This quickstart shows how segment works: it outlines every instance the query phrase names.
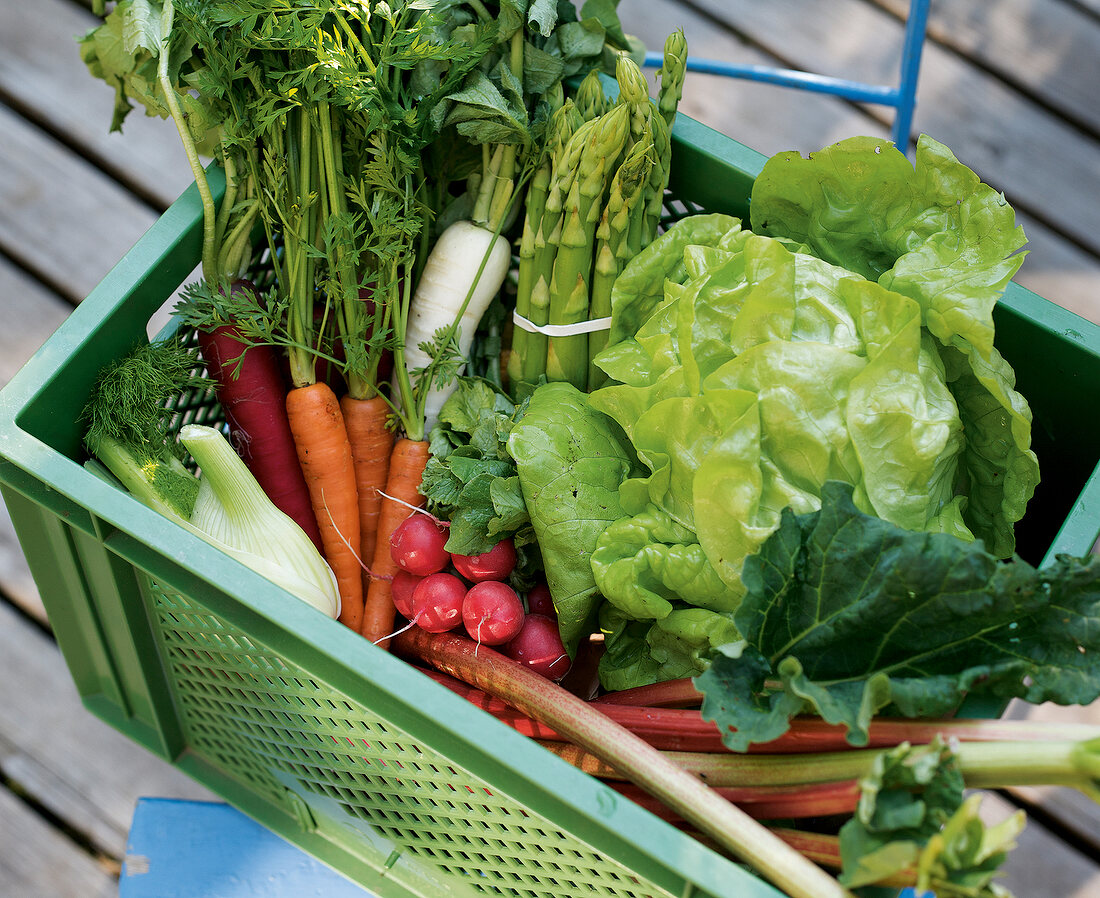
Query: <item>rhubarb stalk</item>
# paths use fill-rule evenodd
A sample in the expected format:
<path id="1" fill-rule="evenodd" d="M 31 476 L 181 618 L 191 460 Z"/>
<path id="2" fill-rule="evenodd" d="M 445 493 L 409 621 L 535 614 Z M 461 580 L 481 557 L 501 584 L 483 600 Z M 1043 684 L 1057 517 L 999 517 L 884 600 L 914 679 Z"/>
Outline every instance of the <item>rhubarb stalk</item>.
<path id="1" fill-rule="evenodd" d="M 395 637 L 392 648 L 403 655 L 431 665 L 488 692 L 547 725 L 625 775 L 634 782 L 794 898 L 854 898 L 835 879 L 686 770 L 675 765 L 660 752 L 571 693 L 499 653 L 454 634 L 429 634 L 415 627 Z"/>
<path id="2" fill-rule="evenodd" d="M 990 789 L 1021 785 L 1058 785 L 1077 789 L 1095 800 L 1100 802 L 1100 737 L 1079 741 L 957 742 L 950 747 L 968 788 Z M 666 760 L 715 787 L 776 786 L 832 782 L 865 777 L 883 750 L 864 749 L 847 751 L 794 754 L 728 754 L 676 751 L 659 752 Z M 545 746 L 578 768 L 596 777 L 612 780 L 632 779 L 630 773 L 575 739 L 572 744 L 545 742 Z"/>

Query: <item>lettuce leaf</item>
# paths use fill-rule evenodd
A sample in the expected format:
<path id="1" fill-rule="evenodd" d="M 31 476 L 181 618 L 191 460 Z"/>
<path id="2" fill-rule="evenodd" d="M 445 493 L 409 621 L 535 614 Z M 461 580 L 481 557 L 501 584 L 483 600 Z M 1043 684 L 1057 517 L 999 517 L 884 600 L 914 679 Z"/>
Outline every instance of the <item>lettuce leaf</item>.
<path id="1" fill-rule="evenodd" d="M 1006 562 L 989 553 L 981 542 L 966 542 L 948 534 L 908 531 L 856 509 L 850 484 L 827 482 L 819 511 L 800 515 L 784 510 L 778 528 L 745 563 L 742 578 L 748 591 L 733 618 L 743 641 L 725 646 L 695 683 L 704 695 L 702 714 L 717 723 L 727 745 L 736 752 L 784 733 L 793 715 L 810 712 L 846 727 L 850 744 L 865 745 L 870 718 L 884 707 L 901 716 L 940 716 L 951 712 L 966 695 L 985 695 L 1004 700 L 1017 697 L 1033 703 L 1087 704 L 1100 697 L 1100 557 L 1077 559 L 1064 556 L 1039 571 L 1019 559 Z"/>
<path id="2" fill-rule="evenodd" d="M 735 223 L 730 230 L 737 238 L 709 248 L 696 276 L 678 285 L 633 336 L 598 356 L 597 363 L 619 381 L 592 394 L 589 401 L 623 426 L 648 474 L 625 481 L 620 491 L 624 510 L 633 515 L 655 506 L 692 533 L 735 600 L 743 593 L 741 564 L 777 525 L 783 508 L 804 512 L 818 507 L 821 484 L 833 478 L 856 485 L 858 506 L 903 526 L 970 534 L 961 523 L 956 495 L 958 460 L 964 448 L 963 423 L 946 381 L 946 369 L 921 326 L 920 306 L 912 300 L 769 238 L 745 232 Z"/>
<path id="3" fill-rule="evenodd" d="M 753 230 L 804 244 L 812 253 L 915 300 L 921 309 L 923 327 L 935 338 L 944 362 L 953 371 L 948 380 L 968 436 L 959 489 L 970 499 L 962 513 L 969 529 L 996 554 L 1007 558 L 1015 549 L 1011 526 L 1020 519 L 1039 479 L 1037 460 L 1030 448 L 1031 414 L 1024 399 L 1014 390 L 1014 375 L 994 347 L 993 307 L 1024 259 L 1025 237 L 1003 195 L 986 185 L 941 143 L 923 135 L 918 142 L 913 165 L 887 142 L 866 136 L 843 141 L 804 158 L 793 152 L 771 157 L 754 183 L 750 208 Z"/>
<path id="4" fill-rule="evenodd" d="M 609 377 L 589 402 L 621 425 L 645 470 L 623 482 L 619 496 L 627 516 L 662 514 L 686 533 L 675 538 L 676 550 L 698 568 L 699 551 L 729 590 L 727 609 L 743 597 L 742 564 L 778 526 L 785 508 L 802 515 L 820 507 L 823 483 L 833 480 L 849 483 L 855 507 L 900 527 L 982 541 L 992 555 L 1009 559 L 1015 552 L 1014 525 L 1023 515 L 1040 475 L 1030 444 L 1031 414 L 1008 365 L 993 346 L 992 308 L 1022 259 L 1024 237 L 1004 199 L 933 140 L 920 140 L 915 165 L 884 141 L 854 137 L 809 157 L 783 153 L 769 160 L 753 186 L 751 231 L 727 215 L 697 215 L 682 219 L 630 261 L 614 286 L 610 343 L 594 361 Z M 639 621 L 659 621 L 673 607 L 703 607 L 696 598 L 670 588 L 667 576 L 654 589 L 651 559 L 668 556 L 667 540 L 653 532 L 649 545 L 607 546 L 592 559 L 597 583 L 622 614 L 635 607 Z M 642 520 L 617 525 L 616 532 L 645 532 Z"/>
<path id="5" fill-rule="evenodd" d="M 600 660 L 599 669 L 600 682 L 609 690 L 618 690 L 639 684 L 696 676 L 706 670 L 712 656 L 719 646 L 739 637 L 731 615 L 714 612 L 702 608 L 676 607 L 658 621 L 638 621 L 622 612 L 610 602 L 605 602 L 599 608 L 599 623 L 605 639 L 605 651 Z"/>
<path id="6" fill-rule="evenodd" d="M 594 631 L 600 598 L 589 559 L 604 528 L 624 515 L 619 500 L 619 485 L 632 471 L 635 462 L 628 443 L 610 419 L 589 406 L 586 395 L 564 381 L 538 385 L 507 438 L 507 452 L 514 459 L 524 500 L 539 547 L 564 646 L 572 657 L 581 638 Z"/>

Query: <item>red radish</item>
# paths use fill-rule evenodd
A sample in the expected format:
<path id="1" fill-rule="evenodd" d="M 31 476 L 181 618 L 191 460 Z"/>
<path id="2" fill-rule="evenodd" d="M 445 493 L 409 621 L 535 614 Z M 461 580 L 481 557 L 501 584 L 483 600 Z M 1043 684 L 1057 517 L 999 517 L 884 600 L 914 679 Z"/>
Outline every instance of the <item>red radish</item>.
<path id="1" fill-rule="evenodd" d="M 485 645 L 499 645 L 508 642 L 518 635 L 523 626 L 525 614 L 522 602 L 515 590 L 505 583 L 493 580 L 487 580 L 473 585 L 466 594 L 462 608 L 463 624 L 470 637 Z"/>
<path id="2" fill-rule="evenodd" d="M 476 555 L 452 555 L 452 562 L 459 574 L 474 583 L 486 581 L 502 581 L 507 579 L 516 566 L 517 556 L 513 540 L 509 538 L 496 543 L 488 552 Z"/>
<path id="3" fill-rule="evenodd" d="M 391 594 L 395 608 L 402 616 L 409 620 L 413 620 L 412 599 L 413 591 L 423 578 L 398 568 L 391 583 Z"/>
<path id="4" fill-rule="evenodd" d="M 569 669 L 571 662 L 561 640 L 556 620 L 543 614 L 528 614 L 518 635 L 503 646 L 502 650 L 504 654 L 543 676 L 552 680 L 560 679 Z"/>
<path id="5" fill-rule="evenodd" d="M 240 340 L 238 331 L 233 326 L 223 326 L 197 332 L 197 341 L 228 425 L 230 442 L 273 503 L 297 523 L 321 551 L 323 546 L 307 487 L 298 459 L 287 417 L 285 402 L 287 388 L 275 350 L 268 346 L 248 346 Z M 231 284 L 231 293 L 256 292 L 251 282 L 241 279 Z"/>
<path id="6" fill-rule="evenodd" d="M 393 532 L 390 538 L 390 550 L 393 561 L 400 568 L 415 575 L 424 576 L 442 571 L 451 562 L 451 554 L 444 548 L 448 537 L 446 530 L 434 519 L 425 514 L 415 513 L 405 519 Z"/>
<path id="7" fill-rule="evenodd" d="M 556 612 L 548 585 L 541 582 L 531 588 L 527 595 L 527 607 L 529 613 L 545 615 L 552 618 L 556 618 Z"/>
<path id="8" fill-rule="evenodd" d="M 463 621 L 462 609 L 467 587 L 461 579 L 453 574 L 442 572 L 437 572 L 425 576 L 414 588 L 411 599 L 412 618 L 424 630 L 430 633 L 443 633 L 458 627 Z"/>

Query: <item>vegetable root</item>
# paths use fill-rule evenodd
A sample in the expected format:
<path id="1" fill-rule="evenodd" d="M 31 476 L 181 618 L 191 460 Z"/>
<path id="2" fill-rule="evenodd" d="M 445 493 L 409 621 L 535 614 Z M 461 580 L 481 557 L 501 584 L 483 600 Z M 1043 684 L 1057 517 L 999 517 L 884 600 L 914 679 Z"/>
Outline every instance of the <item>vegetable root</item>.
<path id="1" fill-rule="evenodd" d="M 359 630 L 363 612 L 363 584 L 361 563 L 356 553 L 360 540 L 359 513 L 354 465 L 338 399 L 326 384 L 315 383 L 293 389 L 287 395 L 287 412 L 302 471 L 309 489 L 314 513 L 321 535 L 326 559 L 336 576 L 341 597 L 340 621 L 350 628 Z"/>
<path id="2" fill-rule="evenodd" d="M 261 345 L 248 346 L 240 340 L 234 328 L 225 326 L 197 332 L 198 343 L 210 377 L 216 382 L 215 391 L 228 425 L 230 442 L 272 502 L 298 524 L 321 551 L 323 546 L 318 525 L 313 513 L 309 492 L 297 458 L 294 441 L 287 418 L 285 399 L 286 391 L 279 363 L 272 348 Z"/>
<path id="3" fill-rule="evenodd" d="M 381 505 L 374 554 L 370 566 L 370 577 L 364 602 L 360 633 L 370 641 L 382 647 L 388 647 L 394 626 L 395 610 L 392 595 L 392 580 L 398 569 L 390 550 L 390 538 L 395 529 L 425 501 L 418 491 L 429 453 L 428 442 L 401 438 L 395 442 L 390 462 L 386 486 Z"/>
<path id="4" fill-rule="evenodd" d="M 441 330 L 446 331 L 457 325 L 456 343 L 458 355 L 463 359 L 468 355 L 477 326 L 493 298 L 497 295 L 511 265 L 510 245 L 507 239 L 469 221 L 460 221 L 451 225 L 441 234 L 426 263 L 411 303 L 404 341 L 404 362 L 410 375 L 420 369 L 429 369 L 433 361 L 432 356 L 420 347 L 424 344 L 431 344 Z M 424 434 L 430 433 L 443 403 L 453 390 L 453 384 L 429 383 L 425 381 L 420 388 L 426 392 Z"/>
<path id="5" fill-rule="evenodd" d="M 386 426 L 390 410 L 385 399 L 377 395 L 367 399 L 357 399 L 346 393 L 339 401 L 354 462 L 358 497 L 360 526 L 359 555 L 363 562 L 373 559 L 376 535 L 382 498 L 381 492 L 385 485 L 395 436 Z"/>

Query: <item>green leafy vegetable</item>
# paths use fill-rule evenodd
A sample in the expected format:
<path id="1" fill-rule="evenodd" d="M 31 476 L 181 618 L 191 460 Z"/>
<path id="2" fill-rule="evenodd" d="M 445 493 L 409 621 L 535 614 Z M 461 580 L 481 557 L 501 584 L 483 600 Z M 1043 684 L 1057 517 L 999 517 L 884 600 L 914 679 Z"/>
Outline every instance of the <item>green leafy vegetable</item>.
<path id="1" fill-rule="evenodd" d="M 855 815 L 840 829 L 841 883 L 855 889 L 882 883 L 902 873 L 915 877 L 918 894 L 930 888 L 938 898 L 1008 898 L 1008 893 L 991 882 L 1024 825 L 1025 816 L 1020 810 L 996 826 L 987 826 L 977 814 L 981 796 L 976 794 L 964 799 L 964 782 L 951 750 L 938 739 L 929 745 L 911 746 L 905 743 L 876 757 L 871 770 L 861 781 L 861 796 Z"/>
<path id="2" fill-rule="evenodd" d="M 708 668 L 711 658 L 719 647 L 740 638 L 731 615 L 712 612 L 703 608 L 676 606 L 665 616 L 655 621 L 634 619 L 607 601 L 599 605 L 599 625 L 605 639 L 605 653 L 600 657 L 599 674 L 601 685 L 608 690 L 626 689 L 634 685 L 697 676 Z"/>
<path id="3" fill-rule="evenodd" d="M 769 160 L 755 182 L 751 198 L 752 227 L 756 231 L 803 243 L 815 254 L 919 302 L 924 326 L 938 342 L 968 438 L 961 469 L 969 499 L 964 515 L 971 530 L 986 541 L 992 552 L 1007 557 L 1013 550 L 1012 523 L 1020 518 L 1038 480 L 1038 466 L 1029 448 L 1031 416 L 1024 400 L 1014 390 L 1014 375 L 994 347 L 993 309 L 1002 291 L 1022 264 L 1026 239 L 1003 195 L 984 184 L 943 145 L 923 135 L 918 142 L 913 165 L 886 141 L 854 137 L 803 158 L 796 153 L 782 153 Z"/>
<path id="4" fill-rule="evenodd" d="M 748 591 L 734 618 L 743 640 L 724 648 L 696 684 L 704 694 L 703 715 L 717 722 L 727 745 L 736 752 L 784 733 L 793 715 L 809 712 L 848 728 L 848 742 L 864 745 L 871 716 L 884 708 L 907 717 L 948 715 L 966 695 L 987 695 L 1002 699 L 1018 697 L 1034 703 L 1088 704 L 1100 695 L 1100 558 L 1078 559 L 1063 557 L 1039 571 L 1019 559 L 1004 563 L 977 542 L 967 542 L 946 534 L 907 531 L 855 508 L 850 485 L 832 481 L 824 486 L 821 510 L 801 515 L 785 510 L 778 528 L 745 564 L 743 578 Z"/>
<path id="5" fill-rule="evenodd" d="M 465 555 L 483 554 L 502 539 L 512 537 L 518 550 L 534 544 L 534 535 L 520 485 L 515 463 L 507 452 L 507 441 L 517 414 L 517 408 L 503 392 L 481 379 L 463 377 L 457 380 L 456 389 L 441 408 L 440 421 L 431 433 L 430 454 L 420 488 L 434 514 L 450 522 L 447 551 Z"/>
<path id="6" fill-rule="evenodd" d="M 542 556 L 546 577 L 557 613 L 561 638 L 571 655 L 582 637 L 593 630 L 599 597 L 589 559 L 601 531 L 623 515 L 618 496 L 619 485 L 632 469 L 633 458 L 628 445 L 608 418 L 589 407 L 585 394 L 566 382 L 545 383 L 534 390 L 525 410 L 508 437 L 507 450 L 516 463 L 521 488 Z"/>
<path id="7" fill-rule="evenodd" d="M 1037 461 L 1030 447 L 1031 410 L 1014 388 L 1014 373 L 991 345 L 991 308 L 1018 264 L 1021 235 L 1002 199 L 935 142 L 923 140 L 916 166 L 880 141 L 853 138 L 804 161 L 787 153 L 768 161 L 752 195 L 753 220 L 773 236 L 751 231 L 729 215 L 692 215 L 676 223 L 628 262 L 612 289 L 611 339 L 593 363 L 607 375 L 606 385 L 591 394 L 591 403 L 622 426 L 646 472 L 623 482 L 620 498 L 627 516 L 665 514 L 685 532 L 674 544 L 697 546 L 728 590 L 729 609 L 744 595 L 741 566 L 777 526 L 784 508 L 802 514 L 820 507 L 822 485 L 832 479 L 852 484 L 855 507 L 906 529 L 982 539 L 991 553 L 1005 559 L 1014 553 L 1014 530 L 1038 481 Z M 625 549 L 602 551 L 593 561 L 598 585 L 624 614 L 640 593 L 623 575 Z M 669 589 L 667 579 L 659 596 L 670 606 L 702 607 L 695 597 Z M 631 547 L 639 560 L 666 541 L 654 535 L 649 544 Z M 651 620 L 661 604 L 635 604 Z"/>

